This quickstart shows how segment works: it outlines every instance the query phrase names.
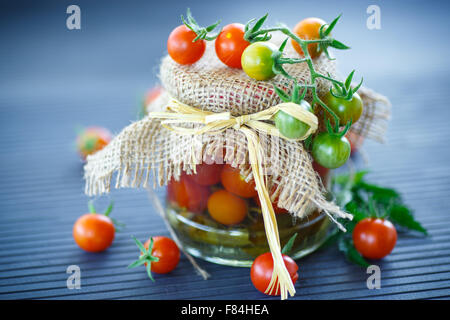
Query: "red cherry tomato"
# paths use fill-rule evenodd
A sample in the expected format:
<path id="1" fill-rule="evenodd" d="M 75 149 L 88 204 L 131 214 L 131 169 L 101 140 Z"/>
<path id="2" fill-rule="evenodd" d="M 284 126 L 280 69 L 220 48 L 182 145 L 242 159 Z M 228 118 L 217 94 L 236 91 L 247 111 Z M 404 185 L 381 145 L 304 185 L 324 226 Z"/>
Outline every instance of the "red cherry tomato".
<path id="1" fill-rule="evenodd" d="M 171 239 L 163 236 L 157 236 L 153 238 L 153 245 L 151 253 L 152 256 L 159 258 L 159 261 L 151 262 L 151 271 L 160 274 L 164 274 L 170 272 L 175 269 L 179 261 L 180 257 L 180 251 L 178 247 L 175 242 Z M 144 247 L 148 250 L 150 242 L 150 239 L 144 243 Z"/>
<path id="2" fill-rule="evenodd" d="M 214 185 L 220 182 L 221 178 L 221 173 L 223 166 L 222 164 L 209 164 L 203 163 L 196 166 L 197 173 L 192 175 L 188 175 L 187 177 L 194 182 L 200 185 L 205 186 Z"/>
<path id="3" fill-rule="evenodd" d="M 293 32 L 300 38 L 304 40 L 313 40 L 320 39 L 319 29 L 322 25 L 327 23 L 323 19 L 318 18 L 310 17 L 312 18 L 307 18 L 301 21 L 294 27 Z M 311 43 L 307 45 L 308 51 L 311 57 L 311 58 L 315 58 L 319 56 L 321 52 L 318 47 L 317 43 Z M 292 44 L 295 50 L 302 56 L 304 55 L 303 51 L 299 44 L 296 41 L 292 40 Z"/>
<path id="4" fill-rule="evenodd" d="M 81 249 L 90 252 L 98 252 L 106 250 L 113 242 L 115 234 L 115 228 L 111 219 L 103 214 L 91 213 L 87 213 L 80 217 L 75 223 L 73 229 L 73 236 L 75 241 Z"/>
<path id="5" fill-rule="evenodd" d="M 79 153 L 84 160 L 87 156 L 93 154 L 98 151 L 105 147 L 112 139 L 112 135 L 106 128 L 98 127 L 89 127 L 85 129 L 78 135 L 77 140 L 77 148 Z"/>
<path id="6" fill-rule="evenodd" d="M 248 210 L 247 205 L 245 201 L 239 197 L 225 190 L 218 190 L 211 195 L 208 200 L 208 210 L 211 217 L 218 222 L 227 225 L 232 225 L 237 224 L 244 220 L 247 215 Z"/>
<path id="7" fill-rule="evenodd" d="M 238 23 L 234 23 L 228 25 L 223 28 L 221 32 L 218 36 L 215 41 L 215 48 L 216 54 L 221 61 L 228 66 L 232 68 L 242 68 L 241 59 L 242 54 L 246 47 L 250 45 L 250 43 L 244 39 L 244 32 L 245 25 Z"/>
<path id="8" fill-rule="evenodd" d="M 168 197 L 171 202 L 177 203 L 179 207 L 186 208 L 190 211 L 194 213 L 201 213 L 206 209 L 207 205 L 208 198 L 210 194 L 210 191 L 208 187 L 199 185 L 194 182 L 188 178 L 186 174 L 182 174 L 179 181 L 171 180 L 168 185 Z"/>
<path id="9" fill-rule="evenodd" d="M 196 33 L 184 25 L 180 25 L 172 31 L 169 36 L 167 44 L 168 52 L 172 59 L 176 62 L 180 64 L 187 65 L 192 64 L 196 62 L 202 57 L 204 53 L 206 48 L 206 44 L 205 40 L 200 39 L 194 42 L 191 42 L 197 37 Z"/>
<path id="10" fill-rule="evenodd" d="M 255 183 L 253 180 L 246 182 L 240 173 L 240 170 L 229 165 L 225 165 L 222 171 L 221 176 L 221 180 L 222 184 L 226 190 L 244 198 L 251 198 L 257 195 L 257 192 L 255 188 Z"/>
<path id="11" fill-rule="evenodd" d="M 352 234 L 354 246 L 359 253 L 363 256 L 370 259 L 380 259 L 388 255 L 394 249 L 397 239 L 397 232 L 394 225 L 388 220 L 377 218 L 365 218 L 357 223 Z"/>
<path id="12" fill-rule="evenodd" d="M 269 252 L 261 255 L 256 258 L 253 263 L 251 269 L 251 280 L 256 289 L 263 293 L 267 290 L 269 284 L 272 277 L 273 271 L 273 261 L 272 254 Z M 294 260 L 288 256 L 283 254 L 282 257 L 293 283 L 295 283 L 298 279 L 298 266 Z M 277 282 L 276 286 L 276 290 L 271 293 L 266 293 L 272 295 L 280 295 L 279 289 L 279 285 Z"/>

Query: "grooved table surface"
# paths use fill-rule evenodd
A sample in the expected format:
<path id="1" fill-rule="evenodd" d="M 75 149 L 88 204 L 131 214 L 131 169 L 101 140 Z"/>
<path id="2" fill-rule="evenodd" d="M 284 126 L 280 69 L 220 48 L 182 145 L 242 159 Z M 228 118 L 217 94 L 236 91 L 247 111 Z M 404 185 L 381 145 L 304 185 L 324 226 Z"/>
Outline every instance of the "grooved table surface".
<path id="1" fill-rule="evenodd" d="M 165 50 L 165 40 L 188 4 L 181 1 L 153 4 L 149 2 L 127 2 L 77 1 L 82 13 L 82 30 L 69 31 L 65 25 L 67 2 L 6 1 L 0 4 L 0 146 L 0 299 L 273 299 L 258 293 L 250 282 L 249 269 L 228 267 L 197 260 L 212 276 L 208 281 L 201 280 L 185 257 L 170 275 L 155 275 L 156 283 L 150 282 L 142 268 L 130 270 L 125 267 L 138 256 L 132 235 L 142 240 L 156 234 L 169 235 L 154 209 L 145 190 L 122 189 L 96 200 L 101 208 L 111 199 L 115 201 L 114 217 L 127 224 L 107 251 L 97 254 L 82 252 L 72 240 L 73 222 L 87 210 L 81 163 L 73 147 L 77 126 L 99 125 L 107 127 L 115 133 L 135 119 L 140 99 L 147 88 L 157 83 L 157 65 Z M 449 86 L 448 41 L 439 38 L 441 33 L 430 30 L 449 30 L 448 2 L 377 1 L 382 13 L 382 30 L 368 30 L 365 25 L 370 1 L 325 2 L 321 6 L 307 2 L 296 12 L 288 7 L 299 6 L 297 1 L 287 2 L 287 7 L 255 6 L 262 1 L 235 2 L 234 7 L 209 2 L 191 1 L 189 5 L 199 21 L 209 23 L 221 16 L 224 22 L 245 21 L 270 11 L 272 23 L 282 20 L 291 26 L 306 16 L 319 16 L 329 20 L 342 11 L 343 17 L 336 29 L 336 37 L 352 46 L 352 50 L 337 54 L 344 75 L 356 67 L 356 77 L 364 76 L 365 85 L 388 96 L 393 106 L 385 145 L 367 141 L 363 149 L 368 158 L 366 165 L 360 153 L 354 160 L 359 166 L 370 168 L 370 180 L 398 189 L 421 223 L 429 230 L 430 237 L 410 233 L 400 233 L 394 252 L 379 263 L 381 270 L 381 290 L 367 290 L 365 270 L 348 263 L 335 247 L 318 251 L 298 261 L 300 272 L 295 299 L 448 299 L 450 295 L 450 168 Z M 78 265 L 81 269 L 81 290 L 69 290 L 66 286 L 68 265 Z M 427 39 L 427 45 L 418 44 L 417 38 Z M 165 190 L 157 189 L 157 194 L 162 198 Z"/>

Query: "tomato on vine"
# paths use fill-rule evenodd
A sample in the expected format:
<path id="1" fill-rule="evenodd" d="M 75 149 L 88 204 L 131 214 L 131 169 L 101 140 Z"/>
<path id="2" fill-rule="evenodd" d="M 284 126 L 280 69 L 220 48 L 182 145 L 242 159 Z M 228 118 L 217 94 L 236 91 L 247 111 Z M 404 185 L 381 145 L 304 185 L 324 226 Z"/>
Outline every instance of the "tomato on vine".
<path id="1" fill-rule="evenodd" d="M 215 49 L 217 57 L 226 65 L 232 68 L 242 68 L 241 60 L 242 54 L 246 48 L 251 44 L 244 39 L 244 32 L 245 25 L 238 23 L 233 23 L 224 27 L 221 32 L 218 36 L 215 41 Z"/>
<path id="2" fill-rule="evenodd" d="M 381 259 L 388 255 L 394 249 L 397 239 L 397 232 L 395 226 L 390 221 L 379 218 L 365 218 L 357 223 L 352 234 L 353 242 L 356 249 L 362 256 L 371 259 Z"/>
<path id="3" fill-rule="evenodd" d="M 73 227 L 73 237 L 78 246 L 82 249 L 89 252 L 100 252 L 106 250 L 112 243 L 114 239 L 116 230 L 113 221 L 109 216 L 109 215 L 113 208 L 111 203 L 104 214 L 97 214 L 92 203 L 90 201 L 89 206 L 90 212 L 78 218 Z"/>
<path id="4" fill-rule="evenodd" d="M 218 222 L 227 225 L 232 225 L 237 224 L 243 221 L 247 215 L 248 210 L 246 201 L 239 197 L 225 190 L 218 190 L 211 195 L 208 200 L 208 210 L 211 217 Z"/>
<path id="5" fill-rule="evenodd" d="M 340 124 L 344 125 L 350 121 L 353 124 L 358 121 L 362 114 L 363 110 L 363 103 L 361 97 L 355 92 L 350 100 L 343 98 L 335 96 L 329 91 L 324 98 L 323 101 L 336 115 L 339 119 Z M 331 121 L 333 119 L 328 115 Z"/>
<path id="6" fill-rule="evenodd" d="M 319 18 L 311 17 L 305 19 L 301 21 L 294 27 L 293 32 L 300 38 L 304 40 L 315 40 L 320 39 L 320 27 L 326 24 L 326 22 Z M 313 59 L 318 57 L 322 52 L 317 43 L 309 43 L 307 46 L 309 54 Z M 292 39 L 292 44 L 295 50 L 302 56 L 304 56 L 304 53 L 300 45 L 296 41 Z"/>
<path id="7" fill-rule="evenodd" d="M 276 286 L 276 290 L 266 293 L 268 287 L 273 273 L 273 260 L 272 255 L 269 251 L 257 257 L 252 264 L 250 274 L 252 282 L 256 289 L 261 292 L 266 294 L 273 295 L 280 295 L 278 280 L 275 286 Z M 287 255 L 282 254 L 283 261 L 290 276 L 293 284 L 298 280 L 298 266 L 294 260 Z"/>
<path id="8" fill-rule="evenodd" d="M 180 25 L 172 31 L 168 38 L 167 45 L 168 52 L 171 58 L 176 62 L 183 65 L 187 65 L 192 64 L 198 61 L 203 55 L 205 51 L 206 47 L 206 40 L 200 39 L 194 42 L 194 40 L 197 36 L 197 34 L 186 26 L 184 25 Z"/>
<path id="9" fill-rule="evenodd" d="M 313 140 L 312 147 L 312 154 L 315 161 L 322 166 L 329 169 L 334 169 L 339 167 L 346 163 L 351 153 L 351 147 L 349 142 L 345 136 L 341 136 L 334 133 L 322 132 L 316 136 Z"/>
<path id="10" fill-rule="evenodd" d="M 243 71 L 250 77 L 256 80 L 268 80 L 274 77 L 275 73 L 273 69 L 274 63 L 273 55 L 278 49 L 273 43 L 267 42 L 255 42 L 250 45 L 246 48 L 242 54 L 241 62 Z"/>
<path id="11" fill-rule="evenodd" d="M 170 238 L 163 236 L 156 236 L 149 239 L 143 244 L 137 239 L 133 237 L 136 244 L 140 250 L 140 255 L 139 259 L 129 265 L 128 268 L 133 268 L 141 265 L 145 265 L 149 278 L 154 282 L 151 272 L 162 274 L 168 273 L 175 269 L 179 262 L 180 258 L 180 251 L 176 243 Z"/>

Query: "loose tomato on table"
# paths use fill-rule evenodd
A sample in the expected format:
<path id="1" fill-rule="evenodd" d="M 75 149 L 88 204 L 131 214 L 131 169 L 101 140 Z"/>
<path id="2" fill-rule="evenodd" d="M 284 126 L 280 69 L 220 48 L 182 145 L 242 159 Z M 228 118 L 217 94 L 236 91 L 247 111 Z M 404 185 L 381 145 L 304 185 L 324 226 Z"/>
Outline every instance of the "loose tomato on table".
<path id="1" fill-rule="evenodd" d="M 221 32 L 218 36 L 215 41 L 215 49 L 217 57 L 226 65 L 232 68 L 242 68 L 241 60 L 242 54 L 246 48 L 251 44 L 244 39 L 245 29 L 244 31 L 245 25 L 238 23 L 233 23 L 224 27 Z"/>
<path id="2" fill-rule="evenodd" d="M 172 31 L 168 38 L 167 45 L 168 52 L 171 58 L 176 62 L 183 65 L 187 65 L 192 64 L 198 61 L 203 55 L 205 51 L 206 47 L 206 41 L 202 39 L 199 39 L 194 42 L 193 41 L 197 36 L 197 34 L 185 25 L 180 25 Z"/>
<path id="3" fill-rule="evenodd" d="M 267 42 L 255 42 L 250 45 L 246 48 L 242 54 L 241 62 L 243 71 L 250 77 L 256 80 L 269 80 L 275 76 L 273 69 L 275 63 L 273 55 L 278 49 L 273 43 Z"/>
<path id="4" fill-rule="evenodd" d="M 98 151 L 104 148 L 112 139 L 112 135 L 109 130 L 105 128 L 96 126 L 92 126 L 84 129 L 79 133 L 76 141 L 77 149 L 84 161 L 87 156 L 93 154 Z"/>
<path id="5" fill-rule="evenodd" d="M 248 210 L 246 201 L 241 198 L 225 190 L 218 190 L 211 195 L 208 200 L 208 211 L 211 217 L 216 221 L 225 225 L 232 225 L 237 224 L 244 220 L 247 215 Z"/>
<path id="6" fill-rule="evenodd" d="M 280 295 L 279 286 L 278 281 L 276 284 L 276 290 L 269 293 L 265 292 L 267 289 L 273 274 L 273 260 L 272 255 L 269 251 L 257 257 L 252 264 L 250 274 L 252 282 L 256 289 L 263 293 L 271 295 Z M 298 266 L 294 260 L 288 256 L 282 253 L 283 260 L 286 267 L 288 271 L 293 283 L 295 283 L 298 279 Z"/>
<path id="7" fill-rule="evenodd" d="M 365 218 L 357 223 L 352 234 L 353 242 L 356 249 L 362 256 L 371 259 L 381 259 L 388 255 L 394 249 L 397 239 L 397 232 L 394 225 L 390 221 L 379 218 Z"/>
<path id="8" fill-rule="evenodd" d="M 222 184 L 226 190 L 236 195 L 246 198 L 251 198 L 257 195 L 257 192 L 255 188 L 255 183 L 253 179 L 248 182 L 247 183 L 240 173 L 240 169 L 234 168 L 230 165 L 226 164 L 223 168 L 221 175 L 221 180 Z"/>
<path id="9" fill-rule="evenodd" d="M 333 96 L 329 91 L 324 98 L 323 101 L 336 115 L 339 119 L 340 126 L 344 126 L 350 121 L 352 121 L 352 124 L 356 123 L 362 115 L 363 109 L 363 104 L 362 100 L 358 94 L 354 93 L 351 100 L 347 100 L 343 98 L 338 98 Z M 327 112 L 327 116 L 333 124 L 334 120 Z"/>
<path id="10" fill-rule="evenodd" d="M 90 213 L 85 214 L 79 218 L 78 218 L 73 227 L 73 237 L 78 246 L 82 249 L 89 252 L 100 252 L 106 250 L 113 242 L 115 235 L 115 227 L 113 221 L 109 216 L 112 209 L 112 204 L 110 204 L 104 214 L 97 214 L 91 202 L 89 205 Z"/>
<path id="11" fill-rule="evenodd" d="M 322 132 L 316 136 L 313 140 L 312 150 L 312 154 L 315 161 L 322 166 L 329 169 L 334 169 L 339 167 L 346 163 L 350 155 L 351 151 L 350 143 L 348 142 L 347 138 L 326 132 Z"/>
<path id="12" fill-rule="evenodd" d="M 168 184 L 168 189 L 167 189 L 169 201 L 176 203 L 179 207 L 184 208 L 194 213 L 201 213 L 206 209 L 207 205 L 208 198 L 210 194 L 210 190 L 209 187 L 200 185 L 191 180 L 184 172 L 181 176 L 179 181 L 172 179 Z"/>
<path id="13" fill-rule="evenodd" d="M 319 29 L 323 25 L 327 23 L 319 18 L 311 17 L 305 19 L 301 21 L 294 27 L 293 32 L 300 38 L 304 40 L 315 40 L 320 39 Z M 323 52 L 319 48 L 318 43 L 311 43 L 307 45 L 308 51 L 312 59 L 313 58 L 317 58 Z M 295 50 L 302 56 L 304 56 L 304 53 L 301 47 L 296 41 L 292 39 L 292 44 Z"/>
<path id="14" fill-rule="evenodd" d="M 151 273 L 152 272 L 160 274 L 165 274 L 174 270 L 178 264 L 180 259 L 180 250 L 173 240 L 164 236 L 156 236 L 149 239 L 143 244 L 135 238 L 134 239 L 137 245 L 141 251 L 139 259 L 129 265 L 128 268 L 133 268 L 142 265 L 146 266 L 148 275 L 151 280 L 154 280 Z"/>

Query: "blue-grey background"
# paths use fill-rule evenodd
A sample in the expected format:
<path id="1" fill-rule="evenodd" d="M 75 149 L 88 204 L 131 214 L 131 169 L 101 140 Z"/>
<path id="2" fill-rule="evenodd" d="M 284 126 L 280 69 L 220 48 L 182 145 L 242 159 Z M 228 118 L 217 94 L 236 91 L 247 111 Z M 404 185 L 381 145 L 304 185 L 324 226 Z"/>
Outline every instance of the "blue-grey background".
<path id="1" fill-rule="evenodd" d="M 73 147 L 77 126 L 102 125 L 116 133 L 136 118 L 140 100 L 147 89 L 157 83 L 158 64 L 166 49 L 167 36 L 180 22 L 179 16 L 190 6 L 198 21 L 206 25 L 222 17 L 223 24 L 246 21 L 270 12 L 269 23 L 284 22 L 291 26 L 307 16 L 317 16 L 329 21 L 340 13 L 344 13 L 333 35 L 353 48 L 349 51 L 336 53 L 343 74 L 357 69 L 356 77 L 364 76 L 365 85 L 388 96 L 393 104 L 392 120 L 387 133 L 387 143 L 383 145 L 368 141 L 363 149 L 369 156 L 370 179 L 399 189 L 431 235 L 428 239 L 414 234 L 402 234 L 393 253 L 379 263 L 382 271 L 382 289 L 367 290 L 365 271 L 346 262 L 335 248 L 319 251 L 300 261 L 300 279 L 296 285 L 298 299 L 389 299 L 448 298 L 450 294 L 449 148 L 450 132 L 449 125 L 449 18 L 450 3 L 446 1 L 253 1 L 0 1 L 0 221 L 0 299 L 40 298 L 93 299 L 131 298 L 138 299 L 267 299 L 251 285 L 248 269 L 221 266 L 199 261 L 213 276 L 209 281 L 202 281 L 184 256 L 174 273 L 156 277 L 156 283 L 149 282 L 143 270 L 127 270 L 125 266 L 137 256 L 131 234 L 143 240 L 151 235 L 168 234 L 161 220 L 155 213 L 144 190 L 114 190 L 110 196 L 98 199 L 99 207 L 105 206 L 110 197 L 116 201 L 114 216 L 127 224 L 126 230 L 118 234 L 113 246 L 104 253 L 92 254 L 82 252 L 75 244 L 71 236 L 73 221 L 86 211 L 87 198 L 83 195 L 82 164 Z M 73 264 L 80 265 L 82 274 L 82 289 L 68 291 L 66 267 Z M 81 7 L 81 30 L 67 30 L 66 25 L 66 9 L 71 3 Z M 367 6 L 377 4 L 381 10 L 381 30 L 366 29 Z M 362 166 L 361 155 L 355 159 Z"/>

